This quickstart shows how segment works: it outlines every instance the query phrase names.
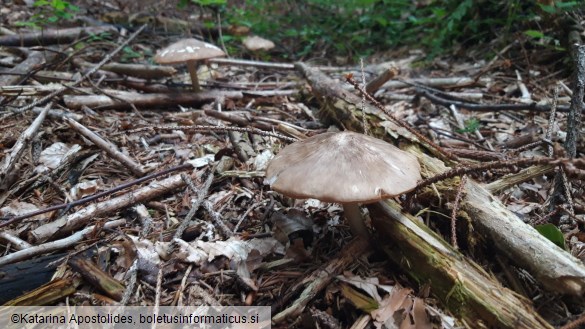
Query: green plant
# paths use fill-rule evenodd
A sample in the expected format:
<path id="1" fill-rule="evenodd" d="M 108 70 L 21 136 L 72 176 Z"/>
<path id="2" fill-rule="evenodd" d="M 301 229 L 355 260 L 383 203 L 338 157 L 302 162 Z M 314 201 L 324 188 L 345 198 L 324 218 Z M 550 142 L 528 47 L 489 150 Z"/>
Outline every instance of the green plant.
<path id="1" fill-rule="evenodd" d="M 249 27 L 253 33 L 272 40 L 278 44 L 279 56 L 296 60 L 308 57 L 322 57 L 330 59 L 337 56 L 355 59 L 377 52 L 402 46 L 426 49 L 429 58 L 452 50 L 454 45 L 468 45 L 496 39 L 506 45 L 518 38 L 518 32 L 527 31 L 525 42 L 543 45 L 555 51 L 562 51 L 558 37 L 542 30 L 542 19 L 580 8 L 577 1 L 555 1 L 554 6 L 550 6 L 518 0 L 507 1 L 499 0 L 494 1 L 452 0 L 439 1 L 435 0 L 420 2 L 404 0 L 298 0 L 294 1 L 252 0 L 180 0 L 181 5 L 196 4 L 202 10 L 210 10 L 221 15 L 223 24 Z M 223 41 L 228 49 L 241 49 L 238 36 L 230 39 L 224 35 Z M 541 37 L 533 32 L 542 32 Z"/>
<path id="2" fill-rule="evenodd" d="M 462 133 L 472 133 L 478 130 L 480 126 L 480 121 L 476 118 L 472 118 L 470 119 L 465 121 L 465 127 L 462 129 L 457 129 L 457 132 Z"/>
<path id="3" fill-rule="evenodd" d="M 33 7 L 39 8 L 40 12 L 32 16 L 29 22 L 18 22 L 17 25 L 22 26 L 27 26 L 35 28 L 40 28 L 44 26 L 64 20 L 69 20 L 74 17 L 75 13 L 79 11 L 79 7 L 76 6 L 67 1 L 59 0 L 37 0 L 33 3 Z"/>

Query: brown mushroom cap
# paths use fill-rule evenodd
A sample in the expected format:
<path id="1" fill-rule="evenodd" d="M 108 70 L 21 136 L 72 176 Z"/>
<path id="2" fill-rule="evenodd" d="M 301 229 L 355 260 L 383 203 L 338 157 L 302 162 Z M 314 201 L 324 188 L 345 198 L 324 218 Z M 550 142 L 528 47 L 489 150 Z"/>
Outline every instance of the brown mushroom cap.
<path id="1" fill-rule="evenodd" d="M 286 146 L 272 159 L 267 168 L 265 183 L 270 184 L 272 189 L 293 198 L 312 198 L 327 202 L 346 203 L 369 203 L 401 194 L 412 190 L 421 179 L 420 166 L 415 156 L 401 150 L 393 145 L 376 138 L 353 132 L 345 132 L 335 133 L 331 132 L 320 134 Z"/>
<path id="2" fill-rule="evenodd" d="M 187 61 L 195 61 L 218 57 L 225 56 L 225 53 L 219 48 L 214 45 L 195 39 L 189 38 L 191 39 L 184 39 L 172 44 L 158 52 L 154 59 L 158 64 L 176 64 L 183 63 Z"/>
<path id="3" fill-rule="evenodd" d="M 245 38 L 244 37 L 243 42 L 245 48 L 251 51 L 268 50 L 269 50 L 275 47 L 275 45 L 272 41 L 256 36 L 249 36 Z"/>

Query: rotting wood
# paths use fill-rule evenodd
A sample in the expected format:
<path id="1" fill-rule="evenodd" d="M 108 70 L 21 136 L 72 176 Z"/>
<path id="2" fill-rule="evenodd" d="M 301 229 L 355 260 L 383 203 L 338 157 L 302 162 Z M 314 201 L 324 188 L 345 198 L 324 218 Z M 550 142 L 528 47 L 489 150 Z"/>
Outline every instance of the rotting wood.
<path id="1" fill-rule="evenodd" d="M 13 264 L 2 266 L 0 280 L 0 305 L 21 305 L 8 303 L 11 299 L 13 302 L 20 299 L 18 296 L 22 296 L 26 291 L 31 292 L 48 284 L 53 276 L 56 268 L 58 259 L 68 256 L 66 253 L 45 255 L 20 262 L 17 264 Z M 22 304 L 26 306 L 31 304 Z"/>
<path id="2" fill-rule="evenodd" d="M 500 219 L 492 214 L 503 214 L 513 227 L 523 227 L 528 232 L 536 231 L 524 223 L 514 214 L 506 210 L 504 205 L 486 191 L 475 181 L 469 179 L 466 186 L 471 193 L 467 193 L 462 202 L 462 209 L 471 215 L 472 223 L 481 227 L 485 234 L 493 239 L 495 247 L 514 261 L 520 266 L 529 269 L 534 276 L 543 280 L 543 285 L 554 292 L 575 295 L 581 295 L 585 287 L 585 268 L 578 260 L 554 245 L 540 234 L 531 234 L 525 239 L 519 239 L 520 235 L 516 234 L 510 234 L 510 230 L 501 230 Z M 361 99 L 357 96 L 339 88 L 338 84 L 324 75 L 304 74 L 322 106 L 316 114 L 330 123 L 337 123 L 349 130 L 362 131 L 359 106 Z M 371 123 L 373 134 L 388 139 L 386 132 L 380 128 L 389 118 L 380 110 L 366 103 L 364 110 Z M 439 164 L 446 170 L 442 162 L 428 156 L 419 156 L 420 163 L 427 171 L 427 175 L 431 175 L 441 172 L 437 166 Z M 538 266 L 545 258 L 553 262 L 560 258 L 563 258 L 563 271 L 554 273 L 554 268 Z M 489 319 L 496 314 L 489 314 L 489 310 L 497 310 L 497 304 L 487 309 L 488 313 L 478 311 L 479 315 Z M 441 300 L 448 300 L 450 296 L 445 295 L 445 291 L 431 289 Z M 475 191 L 485 191 L 479 199 L 472 198 Z M 388 132 L 395 136 L 399 135 L 405 137 L 403 130 Z M 438 191 L 443 194 L 452 193 L 447 186 Z M 504 290 L 502 298 L 517 298 Z M 563 284 L 557 285 L 551 284 L 557 279 Z M 428 271 L 431 276 L 441 272 Z M 474 303 L 463 303 L 471 308 Z M 491 222 L 490 226 L 483 222 Z M 456 308 L 454 312 L 463 310 Z M 408 262 L 408 256 L 403 261 Z M 405 135 L 415 141 L 411 136 Z M 461 253 L 458 257 L 464 257 Z M 460 315 L 464 313 L 455 313 Z"/>
<path id="3" fill-rule="evenodd" d="M 421 285 L 429 283 L 431 287 L 431 293 L 435 294 L 448 309 L 475 328 L 489 327 L 494 328 L 520 328 L 531 329 L 552 327 L 534 311 L 529 300 L 504 287 L 493 277 L 488 274 L 478 265 L 461 254 L 413 216 L 403 213 L 400 205 L 393 201 L 389 200 L 368 205 L 374 227 L 380 236 L 376 242 L 393 261 Z"/>

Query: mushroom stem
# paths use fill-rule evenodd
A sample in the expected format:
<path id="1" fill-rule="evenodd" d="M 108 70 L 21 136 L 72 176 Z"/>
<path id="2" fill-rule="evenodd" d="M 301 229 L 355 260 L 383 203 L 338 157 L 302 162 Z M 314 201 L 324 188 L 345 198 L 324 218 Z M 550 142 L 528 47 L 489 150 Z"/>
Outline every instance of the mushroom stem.
<path id="1" fill-rule="evenodd" d="M 188 71 L 190 75 L 192 83 L 193 91 L 198 92 L 201 90 L 198 79 L 197 72 L 197 62 L 194 60 L 189 60 L 185 63 L 187 64 Z"/>
<path id="2" fill-rule="evenodd" d="M 361 236 L 365 238 L 369 238 L 370 236 L 369 232 L 365 224 L 364 225 L 364 221 L 359 205 L 356 203 L 346 203 L 342 205 L 344 210 L 344 214 L 350 227 L 351 232 L 356 236 Z"/>

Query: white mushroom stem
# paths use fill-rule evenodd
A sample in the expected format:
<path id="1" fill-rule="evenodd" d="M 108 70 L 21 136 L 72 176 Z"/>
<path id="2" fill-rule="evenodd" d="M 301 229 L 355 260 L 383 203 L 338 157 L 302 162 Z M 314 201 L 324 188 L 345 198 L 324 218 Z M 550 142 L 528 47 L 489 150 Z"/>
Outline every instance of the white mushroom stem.
<path id="1" fill-rule="evenodd" d="M 186 63 L 188 70 L 189 73 L 191 78 L 193 90 L 196 92 L 198 92 L 201 90 L 200 87 L 197 74 L 197 70 L 198 64 L 197 66 L 197 61 L 193 60 L 188 60 Z"/>
<path id="2" fill-rule="evenodd" d="M 364 219 L 361 213 L 360 206 L 356 203 L 346 203 L 342 205 L 344 210 L 344 214 L 350 227 L 351 232 L 356 236 L 361 236 L 365 238 L 369 238 L 370 236 L 368 229 L 364 223 Z"/>

